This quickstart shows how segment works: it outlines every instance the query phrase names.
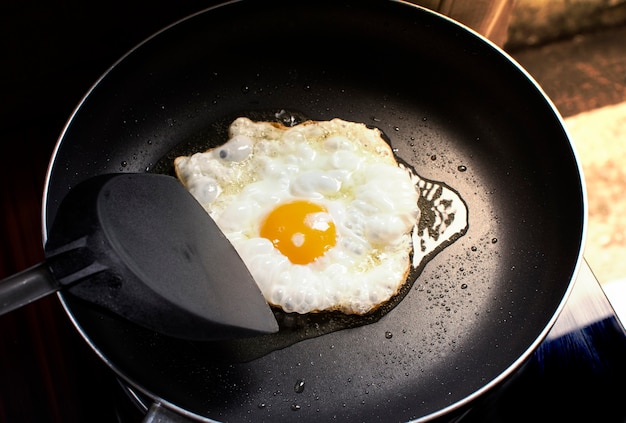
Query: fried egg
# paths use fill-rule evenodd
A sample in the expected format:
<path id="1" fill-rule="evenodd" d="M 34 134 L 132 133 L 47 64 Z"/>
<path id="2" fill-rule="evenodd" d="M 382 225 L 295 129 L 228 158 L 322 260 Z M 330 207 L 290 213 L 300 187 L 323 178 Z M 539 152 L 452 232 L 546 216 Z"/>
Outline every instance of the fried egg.
<path id="1" fill-rule="evenodd" d="M 420 191 L 411 172 L 398 164 L 389 145 L 384 140 L 380 131 L 362 124 L 336 119 L 328 121 L 309 121 L 290 127 L 274 122 L 256 122 L 241 116 L 230 125 L 228 142 L 218 147 L 188 156 L 176 157 L 174 164 L 177 177 L 208 212 L 239 253 L 269 304 L 288 312 L 305 313 L 338 310 L 348 314 L 366 315 L 394 296 L 405 282 L 410 268 L 416 227 L 420 214 L 418 203 Z"/>

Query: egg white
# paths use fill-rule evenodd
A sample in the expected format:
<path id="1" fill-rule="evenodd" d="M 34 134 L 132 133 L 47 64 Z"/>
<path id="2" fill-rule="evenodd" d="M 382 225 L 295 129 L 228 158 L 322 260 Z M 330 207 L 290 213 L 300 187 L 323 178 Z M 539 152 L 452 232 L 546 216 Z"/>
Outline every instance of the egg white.
<path id="1" fill-rule="evenodd" d="M 390 299 L 406 281 L 413 247 L 412 231 L 420 214 L 417 204 L 419 192 L 409 171 L 398 165 L 388 144 L 382 138 L 379 130 L 368 128 L 364 124 L 335 119 L 328 121 L 311 121 L 291 127 L 271 122 L 254 122 L 247 118 L 237 118 L 230 127 L 229 140 L 222 146 L 201 153 L 175 158 L 176 175 L 213 218 L 245 262 L 268 302 L 288 312 L 304 313 L 337 310 L 350 314 L 366 314 Z M 294 264 L 274 247 L 271 241 L 259 235 L 261 222 L 276 206 L 294 199 L 302 199 L 324 206 L 337 227 L 337 243 L 324 254 L 309 264 Z"/>

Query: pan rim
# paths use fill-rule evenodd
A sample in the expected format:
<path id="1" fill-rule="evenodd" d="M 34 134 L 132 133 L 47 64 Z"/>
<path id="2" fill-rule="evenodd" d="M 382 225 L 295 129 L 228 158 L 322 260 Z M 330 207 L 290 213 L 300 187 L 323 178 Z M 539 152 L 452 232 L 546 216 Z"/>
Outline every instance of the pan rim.
<path id="1" fill-rule="evenodd" d="M 587 233 L 587 192 L 583 173 L 579 157 L 573 145 L 565 123 L 553 103 L 532 76 L 511 57 L 496 45 L 473 30 L 440 14 L 403 0 L 392 0 L 392 2 L 405 4 L 438 16 L 454 25 L 461 28 L 487 45 L 514 65 L 520 73 L 533 84 L 549 106 L 554 116 L 562 127 L 570 144 L 578 170 L 582 192 L 582 201 L 583 217 L 581 224 L 581 241 L 579 246 L 572 277 L 564 295 L 549 322 L 528 349 L 514 362 L 496 377 L 481 388 L 465 398 L 431 414 L 412 421 L 423 422 L 438 418 L 462 407 L 470 403 L 509 377 L 532 353 L 545 338 L 563 309 L 573 288 L 574 281 L 580 270 Z M 243 2 L 243 0 L 233 0 L 222 4 L 204 9 L 171 24 L 152 35 L 129 51 L 117 61 L 97 80 L 83 97 L 70 116 L 62 131 L 54 148 L 45 178 L 42 216 L 43 240 L 44 246 L 47 238 L 47 207 L 50 183 L 53 165 L 66 133 L 79 110 L 90 95 L 116 66 L 147 42 L 162 33 L 194 17 L 229 4 Z M 62 293 L 57 295 L 66 313 L 76 328 L 95 353 L 120 377 L 136 389 L 158 402 L 183 415 L 203 421 L 214 421 L 192 413 L 160 397 L 126 376 L 110 359 L 103 354 L 80 325 L 73 314 Z"/>

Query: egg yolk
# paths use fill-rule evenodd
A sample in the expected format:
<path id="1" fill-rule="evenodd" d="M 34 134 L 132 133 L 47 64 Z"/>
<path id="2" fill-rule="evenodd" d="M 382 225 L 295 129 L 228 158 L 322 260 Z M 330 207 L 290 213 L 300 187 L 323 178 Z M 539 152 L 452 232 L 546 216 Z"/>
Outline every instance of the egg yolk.
<path id="1" fill-rule="evenodd" d="M 299 200 L 279 205 L 273 209 L 265 219 L 260 228 L 260 235 L 270 240 L 276 248 L 294 264 L 309 264 L 322 255 L 336 244 L 336 230 L 335 225 L 327 211 L 323 206 L 303 200 Z"/>

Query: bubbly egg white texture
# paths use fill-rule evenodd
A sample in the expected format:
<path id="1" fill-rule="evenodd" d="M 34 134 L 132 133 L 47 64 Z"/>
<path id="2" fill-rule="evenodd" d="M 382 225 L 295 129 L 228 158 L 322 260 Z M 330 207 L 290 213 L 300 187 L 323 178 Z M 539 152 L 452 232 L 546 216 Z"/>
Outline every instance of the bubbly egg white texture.
<path id="1" fill-rule="evenodd" d="M 390 148 L 377 129 L 370 129 L 363 124 L 334 119 L 330 121 L 310 121 L 291 127 L 269 122 L 254 122 L 247 118 L 238 118 L 231 125 L 229 139 L 224 145 L 201 153 L 176 158 L 175 167 L 178 178 L 210 214 L 241 256 L 268 302 L 288 312 L 304 313 L 337 310 L 350 314 L 366 314 L 389 300 L 406 281 L 413 244 L 411 233 L 419 216 L 417 204 L 419 193 L 407 170 L 398 166 Z"/>

